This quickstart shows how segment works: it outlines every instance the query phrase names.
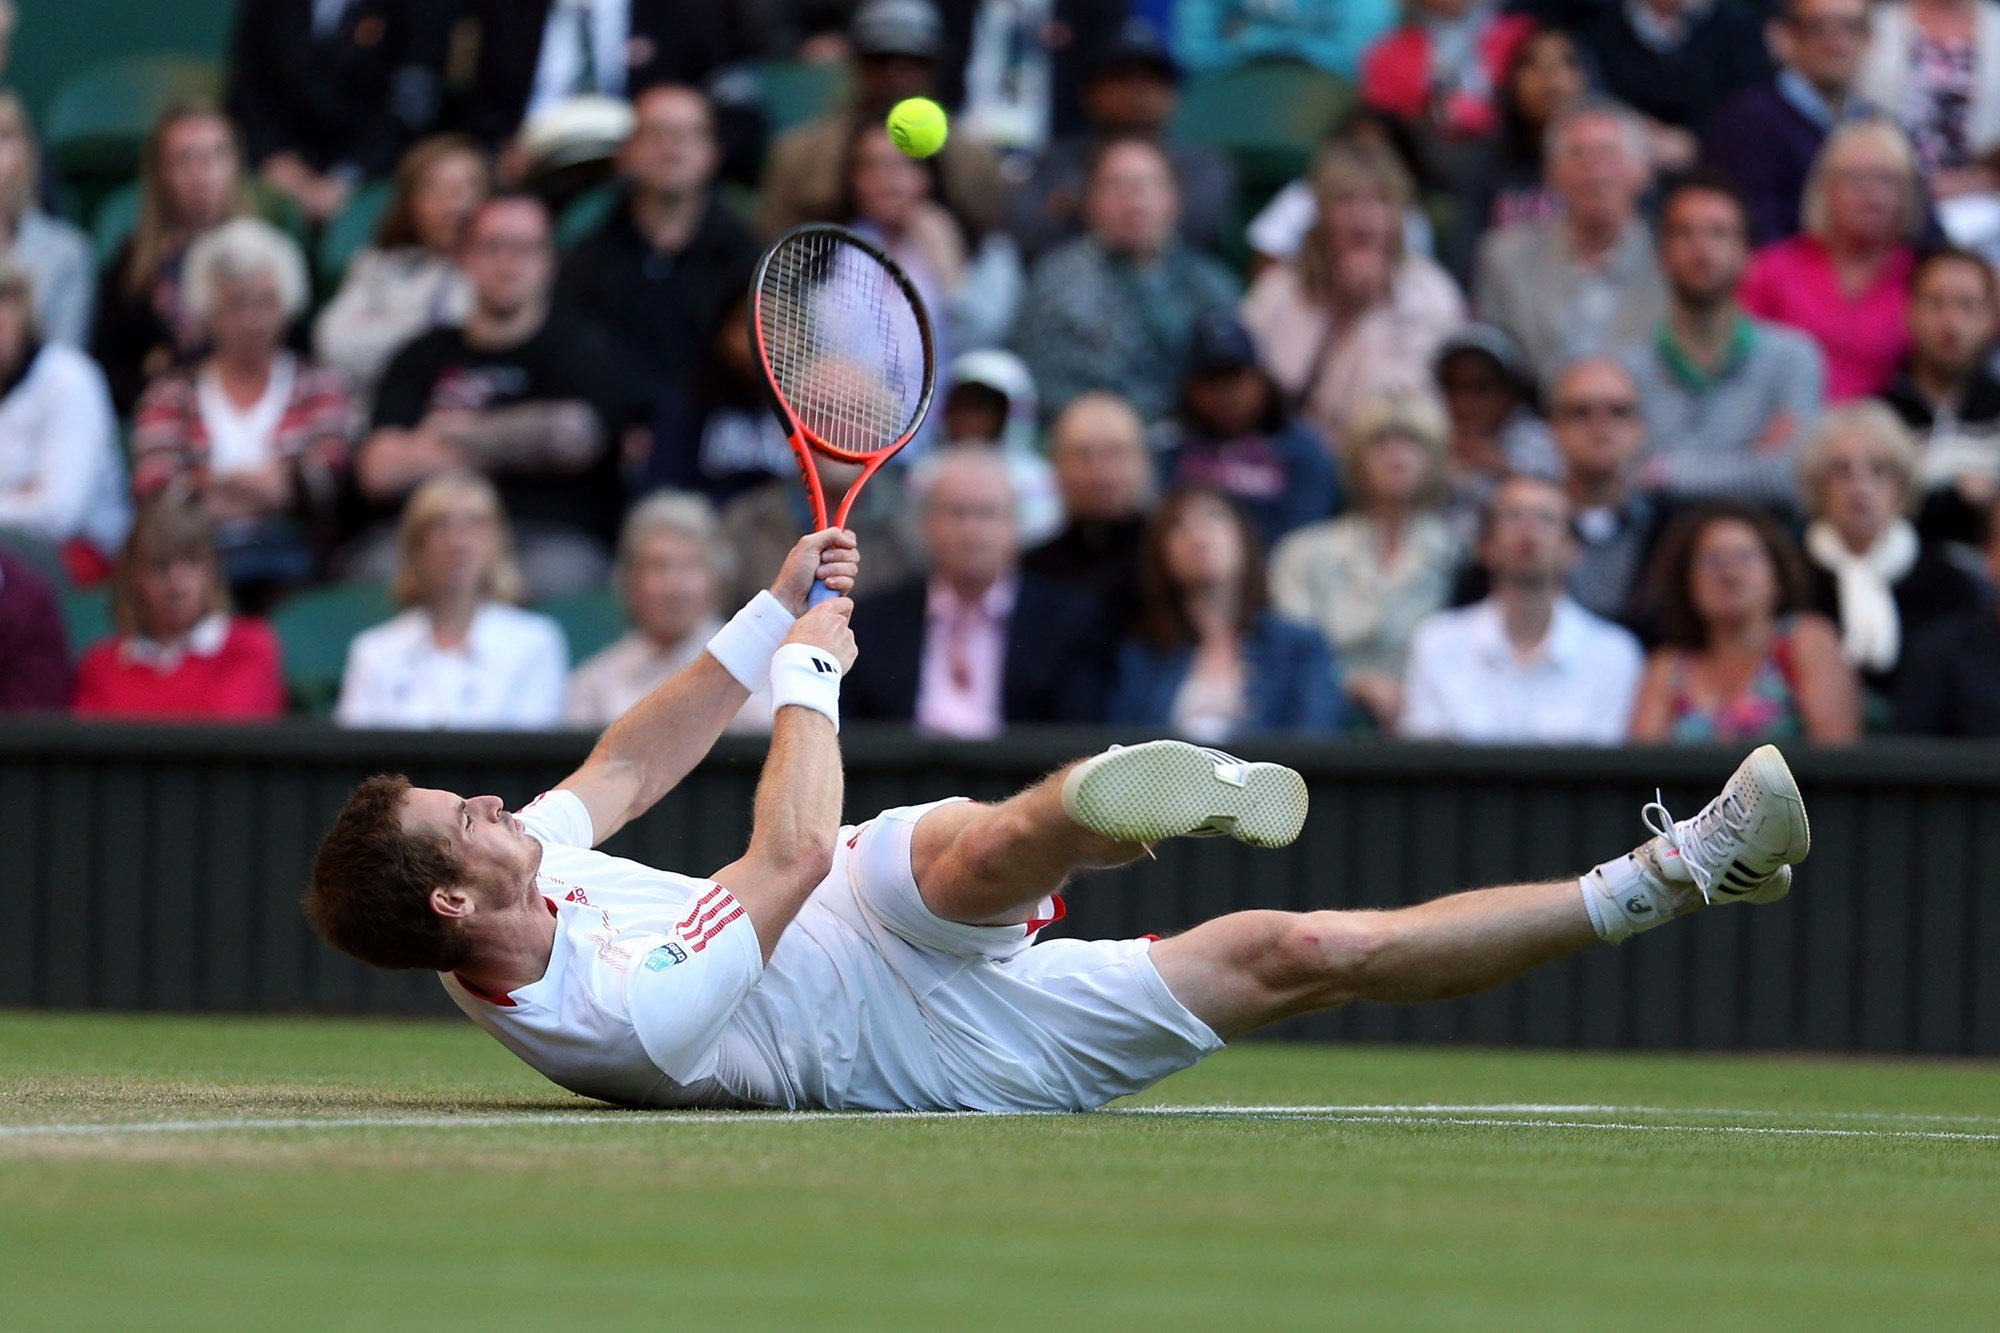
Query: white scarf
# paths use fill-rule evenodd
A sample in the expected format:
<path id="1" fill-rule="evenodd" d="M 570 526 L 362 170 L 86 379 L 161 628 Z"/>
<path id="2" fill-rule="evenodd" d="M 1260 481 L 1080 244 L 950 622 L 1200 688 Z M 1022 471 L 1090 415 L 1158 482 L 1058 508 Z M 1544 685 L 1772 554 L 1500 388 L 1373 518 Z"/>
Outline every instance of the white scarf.
<path id="1" fill-rule="evenodd" d="M 1858 555 L 1852 552 L 1829 523 L 1817 520 L 1808 526 L 1805 543 L 1809 555 L 1836 578 L 1843 656 L 1857 668 L 1880 672 L 1892 668 L 1900 655 L 1900 621 L 1891 586 L 1907 575 L 1919 556 L 1919 541 L 1912 524 L 1900 517 L 1889 524 L 1868 551 Z"/>

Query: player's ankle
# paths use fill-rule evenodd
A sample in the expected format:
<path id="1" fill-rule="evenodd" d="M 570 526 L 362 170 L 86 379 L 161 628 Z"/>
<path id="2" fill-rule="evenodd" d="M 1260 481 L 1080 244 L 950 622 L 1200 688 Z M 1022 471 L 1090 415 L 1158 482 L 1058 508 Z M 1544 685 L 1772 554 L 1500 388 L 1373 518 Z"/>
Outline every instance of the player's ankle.
<path id="1" fill-rule="evenodd" d="M 1602 864 L 1582 876 L 1579 882 L 1586 911 L 1598 936 L 1615 945 L 1632 936 L 1700 908 L 1704 901 L 1677 857 L 1662 855 L 1663 840 L 1656 838 L 1628 854 Z"/>

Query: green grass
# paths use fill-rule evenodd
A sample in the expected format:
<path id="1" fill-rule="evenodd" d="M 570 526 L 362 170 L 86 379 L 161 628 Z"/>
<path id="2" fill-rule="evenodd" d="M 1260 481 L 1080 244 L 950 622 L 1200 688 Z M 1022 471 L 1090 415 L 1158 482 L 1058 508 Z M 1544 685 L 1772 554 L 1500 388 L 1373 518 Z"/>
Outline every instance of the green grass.
<path id="1" fill-rule="evenodd" d="M 464 1024 L 0 1015 L 0 1327 L 294 1327 L 758 1326 L 1460 1329 L 1993 1328 L 2000 1305 L 2000 1069 L 1993 1065 L 1580 1055 L 1247 1044 L 1160 1086 L 1145 1105 L 1557 1105 L 1614 1109 L 1248 1116 L 686 1118 L 586 1111 Z M 463 1115 L 472 1123 L 21 1135 L 19 1125 Z M 1858 1131 L 1846 1135 L 1747 1133 L 1748 1128 Z"/>

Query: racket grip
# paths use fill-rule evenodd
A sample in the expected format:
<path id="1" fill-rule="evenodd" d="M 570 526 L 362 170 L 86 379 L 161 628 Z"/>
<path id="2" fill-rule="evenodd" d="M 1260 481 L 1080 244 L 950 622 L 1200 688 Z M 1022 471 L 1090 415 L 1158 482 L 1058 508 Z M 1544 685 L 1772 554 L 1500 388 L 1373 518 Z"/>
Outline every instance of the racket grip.
<path id="1" fill-rule="evenodd" d="M 808 608 L 817 606 L 838 596 L 824 581 L 816 579 L 808 595 L 807 604 Z"/>

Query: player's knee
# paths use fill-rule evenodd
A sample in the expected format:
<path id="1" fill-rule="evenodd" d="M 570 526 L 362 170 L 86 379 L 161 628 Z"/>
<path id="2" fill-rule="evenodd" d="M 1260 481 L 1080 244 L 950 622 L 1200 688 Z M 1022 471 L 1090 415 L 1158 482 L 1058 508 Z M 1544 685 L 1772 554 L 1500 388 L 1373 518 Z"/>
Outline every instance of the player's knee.
<path id="1" fill-rule="evenodd" d="M 1273 949 L 1271 963 L 1275 988 L 1289 994 L 1310 994 L 1325 1002 L 1337 1003 L 1368 997 L 1369 980 L 1389 942 L 1390 932 L 1382 913 L 1321 911 L 1303 914 L 1293 919 Z"/>

